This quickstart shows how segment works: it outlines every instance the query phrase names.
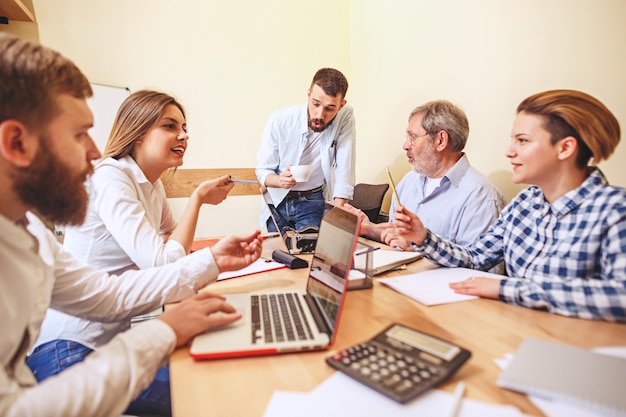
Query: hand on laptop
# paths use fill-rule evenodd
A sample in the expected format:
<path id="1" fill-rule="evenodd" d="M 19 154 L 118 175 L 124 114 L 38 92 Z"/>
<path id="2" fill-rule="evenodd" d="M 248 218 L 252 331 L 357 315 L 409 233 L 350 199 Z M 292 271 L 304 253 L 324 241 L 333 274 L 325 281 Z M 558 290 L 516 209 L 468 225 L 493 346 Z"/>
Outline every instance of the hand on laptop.
<path id="1" fill-rule="evenodd" d="M 210 247 L 220 272 L 232 271 L 241 269 L 249 265 L 255 261 L 261 256 L 262 246 L 262 241 L 261 232 L 258 230 L 247 236 L 228 236 L 219 240 L 216 244 Z"/>
<path id="2" fill-rule="evenodd" d="M 176 335 L 176 347 L 185 346 L 194 336 L 205 331 L 210 328 L 231 323 L 242 318 L 242 314 L 236 312 L 235 308 L 226 302 L 223 296 L 207 293 L 203 293 L 182 301 L 179 303 L 167 308 L 157 319 L 165 322 L 172 328 Z"/>

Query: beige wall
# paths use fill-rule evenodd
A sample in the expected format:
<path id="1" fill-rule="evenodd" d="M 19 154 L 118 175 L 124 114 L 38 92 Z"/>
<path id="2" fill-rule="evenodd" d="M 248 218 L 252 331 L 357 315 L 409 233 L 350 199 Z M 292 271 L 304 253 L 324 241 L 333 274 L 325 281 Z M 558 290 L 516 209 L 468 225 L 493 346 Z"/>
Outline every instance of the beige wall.
<path id="1" fill-rule="evenodd" d="M 472 164 L 502 188 L 509 200 L 519 188 L 511 184 L 509 164 L 504 156 L 516 107 L 523 98 L 538 91 L 557 88 L 581 89 L 597 97 L 611 109 L 626 129 L 626 78 L 622 69 L 626 63 L 626 52 L 622 39 L 626 39 L 626 2 L 619 0 L 529 0 L 521 2 L 494 0 L 460 0 L 416 1 L 352 0 L 350 19 L 351 23 L 350 40 L 352 82 L 359 85 L 352 92 L 357 112 L 359 163 L 358 180 L 385 182 L 383 163 L 389 164 L 396 178 L 409 170 L 402 147 L 408 115 L 413 107 L 428 100 L 446 98 L 461 106 L 469 116 L 471 132 L 466 150 Z M 626 145 L 621 144 L 613 158 L 601 166 L 613 183 L 626 187 Z"/>
<path id="2" fill-rule="evenodd" d="M 130 87 L 132 91 L 142 88 L 155 88 L 174 94 L 187 107 L 191 141 L 184 167 L 253 167 L 262 129 L 269 114 L 277 108 L 302 102 L 314 70 L 327 65 L 341 69 L 351 81 L 347 99 L 354 106 L 357 119 L 357 181 L 362 182 L 385 182 L 384 166 L 388 164 L 398 181 L 409 168 L 402 147 L 407 115 L 414 106 L 431 99 L 447 98 L 464 108 L 470 120 L 471 132 L 467 152 L 472 164 L 495 181 L 510 199 L 519 188 L 510 183 L 510 168 L 504 156 L 516 105 L 526 96 L 545 89 L 571 88 L 584 90 L 603 100 L 623 124 L 626 119 L 626 78 L 622 71 L 626 65 L 625 30 L 626 4 L 623 0 L 529 0 L 522 2 L 495 0 L 440 0 L 427 2 L 415 0 L 329 0 L 309 1 L 277 0 L 236 2 L 184 0 L 174 2 L 162 0 L 32 0 L 38 24 L 14 23 L 1 28 L 41 41 L 71 57 L 93 82 Z M 232 197 L 218 207 L 204 207 L 197 235 L 204 236 L 246 231 L 255 227 L 260 202 L 255 197 Z M 610 161 L 600 164 L 611 182 L 626 187 L 625 147 L 622 143 Z M 174 200 L 171 205 L 179 213 L 185 200 Z"/>

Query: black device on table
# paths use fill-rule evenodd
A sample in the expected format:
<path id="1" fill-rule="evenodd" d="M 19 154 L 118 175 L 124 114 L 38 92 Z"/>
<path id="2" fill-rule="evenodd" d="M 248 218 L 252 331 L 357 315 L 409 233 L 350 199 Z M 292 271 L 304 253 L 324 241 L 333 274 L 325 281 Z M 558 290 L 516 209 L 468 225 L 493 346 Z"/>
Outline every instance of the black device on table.
<path id="1" fill-rule="evenodd" d="M 369 340 L 336 353 L 325 360 L 329 365 L 392 399 L 401 403 L 405 403 L 431 388 L 448 379 L 471 356 L 471 352 L 451 343 L 400 324 L 393 324 Z"/>

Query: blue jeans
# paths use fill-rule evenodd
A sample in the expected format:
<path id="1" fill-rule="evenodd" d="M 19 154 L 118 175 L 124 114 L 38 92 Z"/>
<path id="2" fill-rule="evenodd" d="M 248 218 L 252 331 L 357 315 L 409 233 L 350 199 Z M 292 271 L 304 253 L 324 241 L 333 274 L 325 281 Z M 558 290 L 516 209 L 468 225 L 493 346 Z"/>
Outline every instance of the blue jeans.
<path id="1" fill-rule="evenodd" d="M 286 225 L 296 230 L 306 226 L 313 225 L 319 227 L 324 213 L 325 202 L 323 194 L 323 190 L 321 190 L 306 196 L 295 197 L 287 196 L 276 208 Z M 277 231 L 270 217 L 266 223 L 268 232 L 275 232 Z M 276 219 L 280 227 L 284 227 L 280 219 Z"/>
<path id="2" fill-rule="evenodd" d="M 55 340 L 39 346 L 34 351 L 27 359 L 27 364 L 39 382 L 66 369 L 77 363 L 81 362 L 90 354 L 92 350 L 76 342 L 64 340 Z M 169 370 L 168 365 L 160 368 L 150 386 L 143 390 L 139 395 L 129 406 L 125 413 L 139 416 L 143 415 L 158 416 L 172 416 L 171 405 Z"/>

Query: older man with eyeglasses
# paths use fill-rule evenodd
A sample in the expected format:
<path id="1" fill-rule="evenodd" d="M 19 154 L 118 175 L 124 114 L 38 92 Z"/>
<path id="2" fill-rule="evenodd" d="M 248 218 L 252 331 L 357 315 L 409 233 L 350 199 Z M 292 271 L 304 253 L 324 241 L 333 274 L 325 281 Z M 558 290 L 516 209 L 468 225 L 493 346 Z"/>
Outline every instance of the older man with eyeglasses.
<path id="1" fill-rule="evenodd" d="M 469 134 L 469 124 L 466 116 L 462 109 L 445 100 L 436 100 L 424 104 L 415 108 L 410 114 L 403 148 L 413 169 L 403 177 L 396 188 L 401 202 L 409 210 L 418 214 L 427 228 L 459 245 L 466 245 L 475 241 L 498 217 L 505 204 L 503 195 L 486 177 L 471 166 L 467 157 L 463 151 Z M 381 229 L 364 219 L 361 232 L 372 238 L 380 240 Z M 392 243 L 396 246 L 406 250 L 412 249 L 409 243 L 399 235 Z M 397 202 L 392 199 L 390 211 L 390 221 L 392 221 Z"/>

